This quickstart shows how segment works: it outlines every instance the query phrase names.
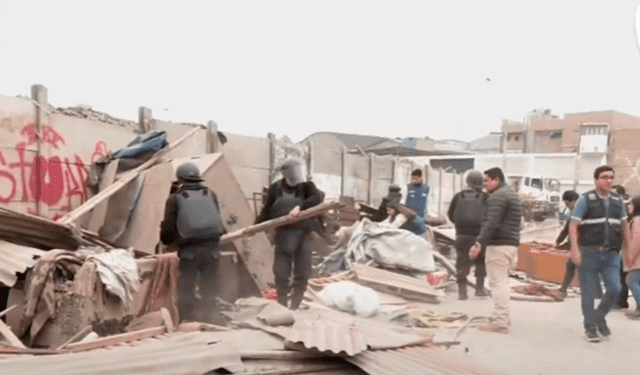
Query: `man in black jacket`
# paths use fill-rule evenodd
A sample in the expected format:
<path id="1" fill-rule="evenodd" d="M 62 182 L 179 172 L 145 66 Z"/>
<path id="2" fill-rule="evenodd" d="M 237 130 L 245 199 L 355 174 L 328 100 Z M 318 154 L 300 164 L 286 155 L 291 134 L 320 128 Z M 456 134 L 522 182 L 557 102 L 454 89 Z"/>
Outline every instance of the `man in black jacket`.
<path id="1" fill-rule="evenodd" d="M 456 234 L 455 243 L 456 255 L 456 279 L 458 286 L 459 301 L 468 299 L 467 290 L 467 275 L 469 274 L 471 265 L 475 265 L 475 295 L 481 297 L 488 296 L 483 286 L 486 275 L 485 257 L 482 251 L 475 260 L 471 261 L 469 257 L 469 250 L 475 241 L 480 232 L 486 207 L 487 194 L 482 191 L 483 185 L 483 176 L 481 172 L 474 170 L 470 170 L 466 177 L 467 189 L 461 191 L 454 195 L 448 210 L 448 217 L 455 224 Z"/>
<path id="2" fill-rule="evenodd" d="M 521 200 L 513 188 L 506 183 L 501 169 L 496 167 L 484 171 L 484 184 L 487 191 L 490 195 L 487 200 L 486 215 L 480 233 L 476 239 L 476 243 L 470 249 L 470 258 L 475 259 L 479 254 L 483 246 L 486 246 L 486 265 L 488 277 L 494 303 L 494 308 L 490 322 L 479 329 L 491 332 L 508 333 L 510 324 L 509 312 L 510 290 L 508 277 L 509 269 L 515 268 L 517 253 L 520 240 L 520 225 L 522 205 Z"/>
<path id="3" fill-rule="evenodd" d="M 215 283 L 215 277 L 218 265 L 218 244 L 221 235 L 224 231 L 217 199 L 215 193 L 202 184 L 202 180 L 197 166 L 192 163 L 184 163 L 177 168 L 176 175 L 178 182 L 177 191 L 169 196 L 165 205 L 165 215 L 161 227 L 161 241 L 165 244 L 177 244 L 180 261 L 180 276 L 178 282 L 178 307 L 181 321 L 194 321 L 199 320 L 215 324 L 218 310 L 216 302 L 217 290 Z M 205 316 L 196 316 L 196 284 L 199 277 L 198 290 L 202 297 L 202 311 Z"/>
<path id="4" fill-rule="evenodd" d="M 275 234 L 275 249 L 273 270 L 274 271 L 278 303 L 293 310 L 298 309 L 303 298 L 312 268 L 312 253 L 310 233 L 313 229 L 314 219 L 309 219 L 278 228 Z M 297 159 L 286 159 L 278 169 L 283 178 L 270 185 L 266 198 L 265 204 L 256 219 L 255 224 L 287 215 L 293 218 L 297 217 L 301 211 L 322 203 L 322 195 L 313 182 L 305 181 L 303 163 Z M 293 282 L 289 281 L 293 271 Z M 288 295 L 292 292 L 290 302 Z"/>

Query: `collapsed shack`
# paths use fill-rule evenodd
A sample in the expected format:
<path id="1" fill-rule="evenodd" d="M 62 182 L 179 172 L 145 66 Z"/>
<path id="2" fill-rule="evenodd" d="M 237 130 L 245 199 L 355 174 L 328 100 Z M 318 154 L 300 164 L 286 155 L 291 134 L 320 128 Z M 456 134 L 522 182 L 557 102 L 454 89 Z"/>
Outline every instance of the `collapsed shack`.
<path id="1" fill-rule="evenodd" d="M 422 268 L 419 275 L 383 262 L 352 262 L 348 271 L 323 276 L 311 281 L 304 302 L 305 311 L 290 312 L 271 300 L 273 250 L 264 231 L 290 222 L 286 217 L 252 227 L 254 215 L 222 153 L 185 158 L 171 158 L 171 150 L 187 136 L 172 145 L 159 143 L 140 160 L 107 159 L 96 179 L 97 194 L 57 222 L 4 210 L 0 211 L 1 242 L 0 255 L 10 266 L 2 269 L 0 281 L 10 288 L 6 308 L 0 315 L 6 317 L 6 324 L 0 320 L 0 355 L 6 356 L 0 364 L 5 369 L 26 373 L 40 371 L 44 365 L 48 373 L 186 373 L 201 374 L 223 369 L 231 373 L 369 373 L 374 374 L 425 373 L 491 374 L 465 357 L 443 351 L 424 328 L 442 319 L 425 318 L 426 312 L 410 305 L 410 301 L 437 303 L 444 297 L 441 281 L 438 288 L 431 285 Z M 176 168 L 187 160 L 199 166 L 205 184 L 217 193 L 226 233 L 221 240 L 221 264 L 218 284 L 228 286 L 219 295 L 229 323 L 227 328 L 203 323 L 178 323 L 176 284 L 178 273 L 178 259 L 175 253 L 160 244 L 158 230 Z M 337 202 L 326 202 L 314 209 L 313 216 L 337 208 Z M 156 141 L 163 135 L 156 133 L 139 139 Z M 363 310 L 358 302 L 364 294 L 368 307 Z M 339 285 L 338 293 L 330 294 L 332 285 Z"/>

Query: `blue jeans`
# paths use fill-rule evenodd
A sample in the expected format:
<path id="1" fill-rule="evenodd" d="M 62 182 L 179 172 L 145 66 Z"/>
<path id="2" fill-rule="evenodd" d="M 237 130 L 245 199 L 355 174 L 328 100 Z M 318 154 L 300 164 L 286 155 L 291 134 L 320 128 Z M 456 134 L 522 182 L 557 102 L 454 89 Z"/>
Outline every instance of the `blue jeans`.
<path id="1" fill-rule="evenodd" d="M 628 272 L 626 279 L 627 284 L 629 288 L 632 292 L 633 297 L 636 302 L 636 309 L 640 311 L 640 270 L 633 270 Z"/>
<path id="2" fill-rule="evenodd" d="M 581 303 L 585 330 L 595 329 L 599 323 L 605 323 L 605 317 L 619 297 L 621 289 L 620 270 L 620 259 L 616 251 L 596 252 L 581 251 L 582 262 L 578 269 L 581 285 Z M 600 288 L 598 275 L 601 275 L 606 291 L 597 308 L 594 309 L 594 300 L 596 288 Z"/>

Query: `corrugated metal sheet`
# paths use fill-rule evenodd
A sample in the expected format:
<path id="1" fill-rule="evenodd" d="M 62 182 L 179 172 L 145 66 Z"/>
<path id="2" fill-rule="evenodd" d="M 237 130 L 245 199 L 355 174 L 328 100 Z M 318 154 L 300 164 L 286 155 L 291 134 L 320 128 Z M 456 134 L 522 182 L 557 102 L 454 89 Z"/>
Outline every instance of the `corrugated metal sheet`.
<path id="1" fill-rule="evenodd" d="M 0 238 L 23 245 L 50 249 L 55 248 L 70 250 L 76 250 L 80 242 L 74 235 L 69 227 L 54 222 L 48 219 L 42 218 L 32 215 L 24 214 L 1 208 L 0 209 Z"/>
<path id="2" fill-rule="evenodd" d="M 494 375 L 498 372 L 480 365 L 474 360 L 459 353 L 447 351 L 441 348 L 420 346 L 411 347 L 392 350 L 366 351 L 354 357 L 345 358 L 345 360 L 359 367 L 371 375 L 395 375 L 399 374 L 408 375 Z"/>
<path id="3" fill-rule="evenodd" d="M 364 284 L 374 287 L 383 287 L 387 290 L 394 291 L 398 291 L 402 290 L 429 298 L 444 297 L 444 292 L 435 289 L 425 280 L 421 280 L 413 277 L 402 275 L 397 273 L 375 268 L 360 264 L 354 262 L 353 266 L 356 273 L 358 282 Z"/>
<path id="4" fill-rule="evenodd" d="M 79 353 L 17 358 L 0 360 L 1 373 L 14 374 L 27 374 L 72 375 L 99 374 L 103 375 L 140 374 L 168 375 L 179 374 L 204 374 L 214 370 L 223 368 L 231 372 L 244 372 L 239 350 L 228 342 L 211 333 L 196 332 L 194 333 L 176 333 L 140 341 L 127 345 L 121 345 Z"/>
<path id="5" fill-rule="evenodd" d="M 1 240 L 0 241 L 0 283 L 12 288 L 17 279 L 16 273 L 18 272 L 22 273 L 33 266 L 36 262 L 36 258 L 45 253 L 45 251 L 29 247 L 22 246 Z"/>
<path id="6" fill-rule="evenodd" d="M 352 319 L 346 320 L 330 320 L 321 316 L 301 315 L 296 315 L 295 322 L 286 338 L 289 342 L 301 343 L 307 348 L 314 348 L 324 352 L 327 351 L 337 354 L 343 352 L 349 355 L 354 355 L 367 350 L 367 343 L 362 332 L 357 329 Z"/>

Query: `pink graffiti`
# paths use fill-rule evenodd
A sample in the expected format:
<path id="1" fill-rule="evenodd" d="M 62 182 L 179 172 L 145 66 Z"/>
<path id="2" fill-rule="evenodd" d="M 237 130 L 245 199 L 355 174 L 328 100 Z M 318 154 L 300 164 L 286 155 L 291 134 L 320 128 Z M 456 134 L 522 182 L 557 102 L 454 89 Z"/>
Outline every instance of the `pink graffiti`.
<path id="1" fill-rule="evenodd" d="M 56 149 L 65 144 L 64 137 L 52 127 L 47 125 L 43 126 L 41 134 L 37 132 L 34 124 L 30 123 L 23 127 L 21 134 L 24 140 L 17 143 L 15 147 L 17 155 L 14 160 L 9 160 L 0 150 L 0 178 L 2 186 L 9 186 L 0 195 L 0 204 L 6 204 L 16 201 L 28 202 L 36 201 L 51 207 L 56 207 L 66 211 L 72 210 L 72 202 L 74 198 L 76 202 L 82 203 L 87 200 L 87 188 L 86 183 L 88 176 L 84 161 L 76 153 L 71 161 L 69 157 L 62 158 L 60 155 L 27 157 L 26 147 L 31 146 L 40 140 Z M 109 152 L 104 142 L 100 141 L 95 145 L 92 160 L 99 154 L 109 155 Z M 32 209 L 28 209 L 29 213 L 34 213 Z M 20 189 L 22 196 L 17 196 Z M 61 217 L 57 213 L 55 217 Z"/>

